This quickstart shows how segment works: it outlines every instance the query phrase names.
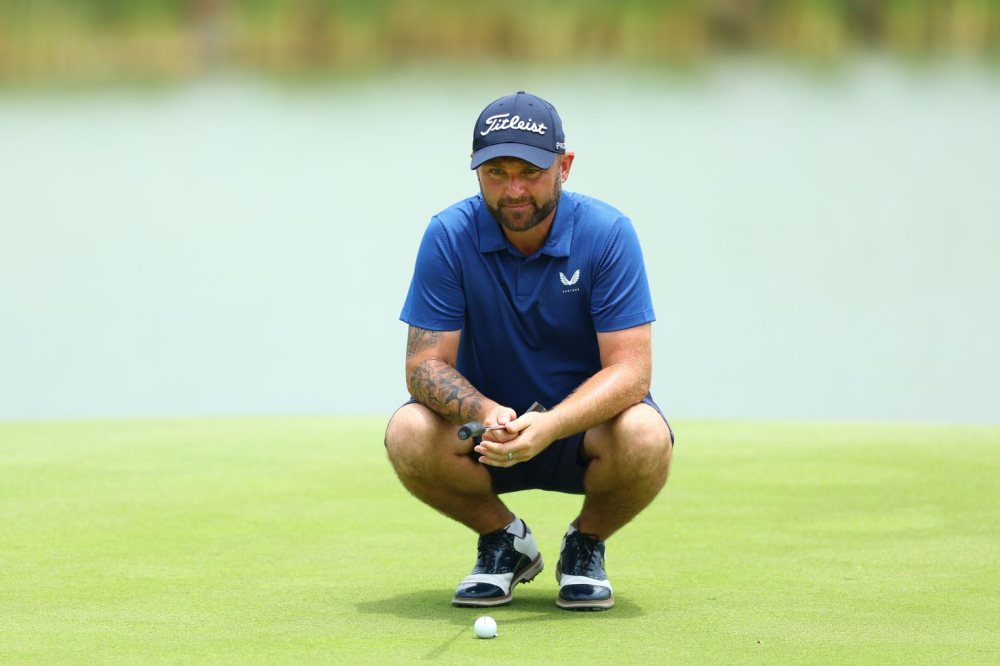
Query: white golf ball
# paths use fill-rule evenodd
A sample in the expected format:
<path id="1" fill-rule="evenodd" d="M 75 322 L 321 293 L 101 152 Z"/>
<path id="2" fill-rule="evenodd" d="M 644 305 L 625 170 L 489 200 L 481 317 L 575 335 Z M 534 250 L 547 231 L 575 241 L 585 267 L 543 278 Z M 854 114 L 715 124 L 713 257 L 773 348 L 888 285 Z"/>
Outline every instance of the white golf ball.
<path id="1" fill-rule="evenodd" d="M 484 616 L 477 619 L 474 626 L 475 632 L 478 638 L 485 639 L 492 638 L 497 636 L 497 625 L 494 619 L 488 616 Z"/>

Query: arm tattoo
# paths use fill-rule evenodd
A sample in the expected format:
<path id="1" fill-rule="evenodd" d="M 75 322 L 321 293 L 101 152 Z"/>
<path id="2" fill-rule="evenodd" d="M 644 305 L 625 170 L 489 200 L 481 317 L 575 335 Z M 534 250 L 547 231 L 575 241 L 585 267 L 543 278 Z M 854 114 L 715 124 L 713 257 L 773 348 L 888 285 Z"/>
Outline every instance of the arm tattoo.
<path id="1" fill-rule="evenodd" d="M 418 352 L 437 346 L 441 333 L 438 331 L 432 331 L 416 327 L 411 325 L 408 331 L 406 358 L 411 360 Z"/>
<path id="2" fill-rule="evenodd" d="M 412 396 L 417 400 L 453 422 L 462 423 L 479 419 L 484 397 L 454 368 L 440 359 L 428 359 L 416 367 L 408 378 L 409 388 Z"/>

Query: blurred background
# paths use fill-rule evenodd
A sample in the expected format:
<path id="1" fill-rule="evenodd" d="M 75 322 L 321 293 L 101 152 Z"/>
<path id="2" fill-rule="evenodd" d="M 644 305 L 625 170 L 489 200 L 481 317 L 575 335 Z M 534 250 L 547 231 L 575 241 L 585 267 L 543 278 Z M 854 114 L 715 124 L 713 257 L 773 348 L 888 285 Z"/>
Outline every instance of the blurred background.
<path id="1" fill-rule="evenodd" d="M 258 414 L 390 414 L 406 397 L 403 371 L 406 325 L 398 321 L 420 237 L 430 216 L 478 189 L 468 164 L 473 122 L 487 102 L 520 89 L 540 95 L 559 108 L 576 162 L 567 188 L 604 199 L 631 216 L 642 240 L 658 318 L 654 328 L 654 396 L 670 417 L 1000 423 L 1000 167 L 1000 0 L 665 0 L 469 3 L 452 0 L 0 0 L 0 420 Z"/>

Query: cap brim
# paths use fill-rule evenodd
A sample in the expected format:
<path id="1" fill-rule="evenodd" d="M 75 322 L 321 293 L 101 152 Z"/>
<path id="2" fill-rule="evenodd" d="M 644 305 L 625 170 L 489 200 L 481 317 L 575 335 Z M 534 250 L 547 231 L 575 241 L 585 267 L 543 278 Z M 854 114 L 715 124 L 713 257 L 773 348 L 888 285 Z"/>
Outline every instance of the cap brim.
<path id="1" fill-rule="evenodd" d="M 511 157 L 521 159 L 537 167 L 544 169 L 551 167 L 557 154 L 537 147 L 516 143 L 504 143 L 485 147 L 474 153 L 472 157 L 470 169 L 474 169 L 492 159 L 500 157 Z"/>

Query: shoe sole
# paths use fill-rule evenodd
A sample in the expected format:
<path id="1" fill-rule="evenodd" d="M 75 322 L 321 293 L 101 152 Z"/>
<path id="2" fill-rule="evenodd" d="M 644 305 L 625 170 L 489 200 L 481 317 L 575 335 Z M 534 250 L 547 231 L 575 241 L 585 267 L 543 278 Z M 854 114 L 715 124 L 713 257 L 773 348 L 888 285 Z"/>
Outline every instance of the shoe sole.
<path id="1" fill-rule="evenodd" d="M 538 553 L 535 558 L 523 569 L 515 574 L 512 580 L 509 592 L 505 596 L 486 599 L 478 599 L 453 597 L 452 602 L 453 606 L 460 607 L 494 607 L 511 603 L 513 591 L 517 584 L 522 583 L 529 583 L 543 570 L 544 564 L 540 553 Z"/>
<path id="2" fill-rule="evenodd" d="M 614 603 L 613 595 L 606 600 L 588 601 L 570 601 L 557 597 L 556 603 L 558 607 L 566 610 L 583 611 L 600 611 L 607 610 L 613 607 Z"/>
<path id="3" fill-rule="evenodd" d="M 613 593 L 608 599 L 598 600 L 570 601 L 558 596 L 556 602 L 558 607 L 566 610 L 585 611 L 598 611 L 607 610 L 613 607 L 614 603 Z M 561 561 L 556 564 L 556 577 L 557 583 L 561 583 Z"/>

